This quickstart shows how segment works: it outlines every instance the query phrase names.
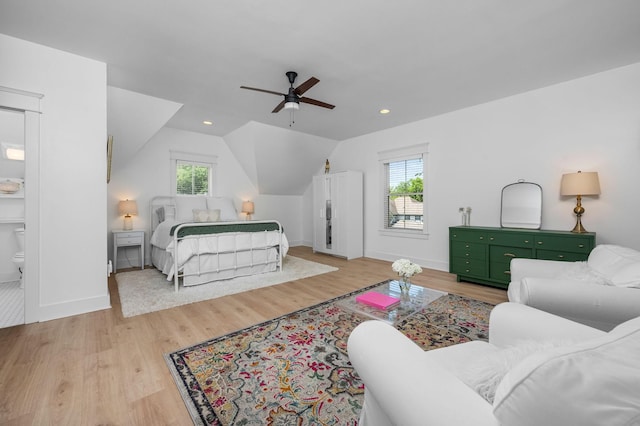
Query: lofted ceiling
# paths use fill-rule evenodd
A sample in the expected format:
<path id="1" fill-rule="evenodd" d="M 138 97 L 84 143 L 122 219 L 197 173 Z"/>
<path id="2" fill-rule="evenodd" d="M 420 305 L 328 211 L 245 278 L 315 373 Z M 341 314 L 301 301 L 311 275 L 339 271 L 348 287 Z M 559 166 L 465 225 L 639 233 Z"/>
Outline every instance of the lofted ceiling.
<path id="1" fill-rule="evenodd" d="M 167 126 L 220 136 L 224 136 L 251 122 L 290 129 L 289 112 L 270 113 L 282 98 L 273 95 L 240 89 L 241 84 L 285 93 L 288 87 L 285 71 L 298 71 L 298 84 L 315 75 L 321 81 L 304 95 L 336 105 L 333 111 L 302 103 L 291 129 L 301 132 L 338 141 L 640 61 L 640 0 L 476 0 L 322 1 L 194 0 L 187 2 L 175 0 L 153 1 L 20 0 L 0 2 L 0 33 L 108 63 L 108 86 L 166 100 L 181 106 L 168 120 Z M 391 114 L 379 115 L 380 108 L 390 108 Z M 202 120 L 213 120 L 214 126 L 203 126 Z"/>

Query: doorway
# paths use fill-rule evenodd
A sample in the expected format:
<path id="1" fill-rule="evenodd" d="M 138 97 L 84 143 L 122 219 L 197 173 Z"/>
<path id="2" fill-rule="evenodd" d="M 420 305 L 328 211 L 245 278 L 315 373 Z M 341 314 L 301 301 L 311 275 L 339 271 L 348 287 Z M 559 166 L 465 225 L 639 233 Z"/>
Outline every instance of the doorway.
<path id="1" fill-rule="evenodd" d="M 40 230 L 39 201 L 40 187 L 39 183 L 40 117 L 41 112 L 40 101 L 43 95 L 0 86 L 0 154 L 0 158 L 8 162 L 0 162 L 0 176 L 3 180 L 18 181 L 20 187 L 15 190 L 2 191 L 0 202 L 0 239 L 0 287 L 7 278 L 17 277 L 19 291 L 14 293 L 19 301 L 22 296 L 22 315 L 11 320 L 24 324 L 38 321 L 38 298 L 40 282 L 40 266 L 39 241 Z M 21 249 L 19 233 L 15 231 L 20 228 L 24 228 L 24 260 L 22 264 L 15 258 Z M 11 305 L 11 310 L 19 310 L 19 303 L 15 297 L 7 300 Z M 20 155 L 24 156 L 22 160 L 15 158 Z"/>

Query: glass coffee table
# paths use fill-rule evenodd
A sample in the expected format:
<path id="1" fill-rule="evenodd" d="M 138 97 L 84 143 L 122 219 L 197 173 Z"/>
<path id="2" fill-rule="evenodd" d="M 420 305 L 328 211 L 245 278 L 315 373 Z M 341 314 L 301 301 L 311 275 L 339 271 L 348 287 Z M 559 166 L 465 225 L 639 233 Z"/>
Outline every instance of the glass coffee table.
<path id="1" fill-rule="evenodd" d="M 356 301 L 356 296 L 362 293 L 359 293 L 338 301 L 337 304 L 344 309 L 370 318 L 380 320 L 388 323 L 394 325 L 405 320 L 418 312 L 437 299 L 448 294 L 448 293 L 423 287 L 416 285 L 412 285 L 408 295 L 404 297 L 401 295 L 399 282 L 395 280 L 388 280 L 375 287 L 368 289 L 364 293 L 372 291 L 400 299 L 400 302 L 386 309 L 381 309 Z"/>

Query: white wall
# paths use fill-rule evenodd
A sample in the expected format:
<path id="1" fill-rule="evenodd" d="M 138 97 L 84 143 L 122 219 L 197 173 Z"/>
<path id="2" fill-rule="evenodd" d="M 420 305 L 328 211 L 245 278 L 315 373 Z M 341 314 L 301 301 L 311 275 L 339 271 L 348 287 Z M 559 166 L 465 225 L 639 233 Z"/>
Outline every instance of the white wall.
<path id="1" fill-rule="evenodd" d="M 359 170 L 365 172 L 365 256 L 390 260 L 407 256 L 424 266 L 448 270 L 448 227 L 460 224 L 458 207 L 472 206 L 471 225 L 499 226 L 501 188 L 520 179 L 540 184 L 543 189 L 543 229 L 571 230 L 575 223 L 575 198 L 559 197 L 561 174 L 580 170 L 599 172 L 602 194 L 598 197 L 583 197 L 583 224 L 588 231 L 597 232 L 597 243 L 613 243 L 640 249 L 640 226 L 634 214 L 640 210 L 638 186 L 640 177 L 640 63 L 557 85 L 344 141 L 333 152 L 330 159 L 336 169 Z M 383 236 L 378 233 L 382 220 L 380 179 L 376 152 L 425 142 L 429 143 L 430 151 L 426 178 L 429 240 L 420 240 Z M 305 240 L 312 234 L 310 216 L 306 214 L 304 228 Z M 310 203 L 308 191 L 303 205 Z"/>
<path id="2" fill-rule="evenodd" d="M 112 172 L 111 182 L 108 186 L 108 203 L 109 229 L 122 229 L 122 217 L 117 214 L 118 201 L 129 198 L 137 201 L 139 214 L 132 219 L 134 228 L 147 230 L 146 240 L 149 241 L 149 202 L 155 196 L 171 194 L 170 151 L 180 151 L 217 157 L 217 196 L 231 197 L 235 202 L 236 208 L 240 213 L 242 200 L 253 200 L 255 204 L 254 219 L 277 219 L 282 223 L 291 245 L 297 245 L 302 239 L 302 219 L 300 215 L 302 196 L 276 196 L 260 195 L 222 138 L 214 136 L 164 127 L 146 143 L 129 161 L 126 165 Z M 123 268 L 139 265 L 138 248 L 119 249 L 117 268 Z M 112 239 L 109 234 L 109 258 L 113 259 Z M 145 263 L 150 264 L 149 253 L 145 253 Z M 243 220 L 245 215 L 239 214 L 239 220 Z M 118 148 L 114 139 L 114 150 Z"/>
<path id="3" fill-rule="evenodd" d="M 39 197 L 40 221 L 39 250 L 40 254 L 38 320 L 46 320 L 110 307 L 106 273 L 106 243 L 105 238 L 106 216 L 106 64 L 0 34 L 0 85 L 45 95 L 41 101 L 42 115 L 40 121 L 40 194 L 27 193 L 28 197 Z M 32 267 L 26 258 L 27 270 Z"/>

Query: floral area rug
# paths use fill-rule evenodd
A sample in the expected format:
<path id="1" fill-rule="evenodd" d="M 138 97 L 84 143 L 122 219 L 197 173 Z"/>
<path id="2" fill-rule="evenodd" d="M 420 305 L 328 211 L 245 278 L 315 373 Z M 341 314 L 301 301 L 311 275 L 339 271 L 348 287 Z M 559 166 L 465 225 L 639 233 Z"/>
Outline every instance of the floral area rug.
<path id="1" fill-rule="evenodd" d="M 195 424 L 200 425 L 357 425 L 363 401 L 363 385 L 347 357 L 347 339 L 353 328 L 367 319 L 343 309 L 335 303 L 340 299 L 373 288 L 377 285 L 223 336 L 212 339 L 165 355 L 166 361 Z M 426 350 L 474 340 L 487 340 L 489 314 L 494 305 L 463 297 L 449 294 L 438 299 L 408 319 L 396 325 L 398 329 Z"/>

